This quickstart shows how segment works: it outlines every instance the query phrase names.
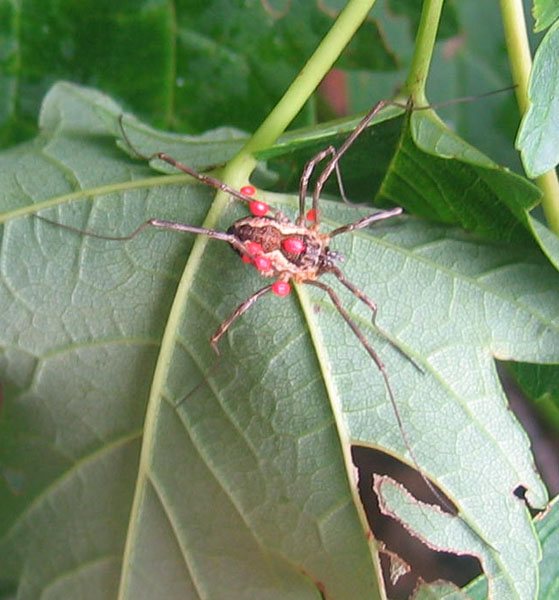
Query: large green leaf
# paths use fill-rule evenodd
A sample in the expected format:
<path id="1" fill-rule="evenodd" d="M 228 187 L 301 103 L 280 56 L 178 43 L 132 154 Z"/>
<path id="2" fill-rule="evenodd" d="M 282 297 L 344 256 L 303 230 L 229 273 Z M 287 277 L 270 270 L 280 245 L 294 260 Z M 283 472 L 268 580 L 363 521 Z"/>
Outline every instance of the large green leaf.
<path id="1" fill-rule="evenodd" d="M 215 221 L 221 230 L 247 211 L 241 205 L 212 203 L 213 192 L 178 176 L 158 176 L 114 146 L 120 107 L 98 93 L 64 84 L 53 87 L 42 108 L 40 138 L 2 155 L 1 342 L 0 366 L 5 398 L 0 463 L 6 473 L 0 508 L 0 578 L 23 598 L 112 598 L 120 584 L 121 598 L 315 598 L 356 599 L 380 597 L 376 552 L 360 505 L 350 451 L 352 443 L 379 448 L 413 465 L 378 370 L 325 295 L 303 284 L 290 298 L 265 297 L 237 321 L 221 344 L 222 358 L 217 364 L 207 340 L 234 308 L 264 282 L 223 244 L 167 231 L 146 231 L 127 242 L 112 242 L 82 235 L 33 218 L 34 213 L 101 234 L 126 235 L 151 216 L 197 225 Z M 508 410 L 493 358 L 548 363 L 559 362 L 557 275 L 536 248 L 480 240 L 467 233 L 410 217 L 336 239 L 335 247 L 346 256 L 345 275 L 380 304 L 378 322 L 424 370 L 423 375 L 372 328 L 367 308 L 340 289 L 344 304 L 386 364 L 407 437 L 421 467 L 458 506 L 463 520 L 447 517 L 453 526 L 433 543 L 482 555 L 495 598 L 535 598 L 539 549 L 526 506 L 512 491 L 522 485 L 531 506 L 543 507 L 547 494 L 533 467 L 527 439 Z M 331 229 L 364 215 L 364 210 L 325 200 L 324 227 Z M 391 510 L 419 530 L 432 509 L 420 505 L 419 516 L 408 517 L 395 500 Z M 266 193 L 271 203 L 294 215 L 295 197 Z M 132 126 L 128 131 L 134 142 L 146 132 Z M 185 140 L 185 155 L 195 151 L 197 140 Z"/>

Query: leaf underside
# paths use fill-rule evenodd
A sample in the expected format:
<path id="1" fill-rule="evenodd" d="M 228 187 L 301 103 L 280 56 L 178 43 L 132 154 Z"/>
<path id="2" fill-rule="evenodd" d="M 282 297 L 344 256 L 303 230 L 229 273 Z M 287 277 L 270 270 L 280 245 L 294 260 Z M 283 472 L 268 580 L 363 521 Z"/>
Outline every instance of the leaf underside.
<path id="1" fill-rule="evenodd" d="M 127 235 L 151 216 L 200 226 L 212 204 L 213 191 L 190 183 L 172 185 L 114 146 L 120 106 L 92 91 L 60 83 L 46 98 L 41 116 L 42 136 L 3 155 L 0 173 L 3 206 L 0 363 L 5 401 L 0 465 L 20 477 L 18 490 L 5 479 L 1 502 L 0 579 L 19 582 L 19 597 L 83 597 L 110 597 L 120 584 L 122 598 L 320 598 L 320 589 L 336 600 L 379 597 L 374 546 L 367 541 L 350 458 L 351 443 L 382 449 L 411 463 L 380 373 L 326 296 L 303 284 L 289 298 L 264 297 L 233 326 L 220 345 L 222 355 L 218 365 L 207 340 L 240 302 L 266 283 L 224 244 L 168 231 L 147 231 L 127 242 L 111 242 L 75 233 L 35 219 L 33 213 L 100 234 Z M 408 217 L 335 239 L 333 246 L 345 256 L 344 274 L 379 305 L 378 323 L 426 371 L 422 374 L 373 330 L 367 307 L 333 283 L 350 313 L 385 363 L 407 436 L 421 467 L 457 505 L 470 530 L 459 521 L 446 543 L 451 544 L 466 531 L 478 532 L 466 549 L 475 554 L 481 543 L 493 598 L 534 598 L 539 549 L 526 506 L 511 492 L 522 484 L 532 506 L 544 506 L 547 494 L 533 467 L 527 439 L 508 410 L 493 359 L 557 363 L 558 277 L 535 248 L 481 240 L 462 231 Z M 363 216 L 368 211 L 324 200 L 324 229 L 334 228 Z M 225 229 L 247 211 L 232 201 L 219 217 L 218 228 Z M 263 197 L 293 216 L 297 202 L 291 195 L 267 194 Z M 85 189 L 83 197 L 64 196 Z"/>

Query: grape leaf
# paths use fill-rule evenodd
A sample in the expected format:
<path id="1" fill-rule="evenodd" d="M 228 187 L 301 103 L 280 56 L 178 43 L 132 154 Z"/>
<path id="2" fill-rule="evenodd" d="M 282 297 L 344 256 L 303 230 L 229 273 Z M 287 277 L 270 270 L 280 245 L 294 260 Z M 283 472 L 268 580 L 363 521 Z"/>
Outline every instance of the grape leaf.
<path id="1" fill-rule="evenodd" d="M 0 464 L 21 476 L 21 491 L 4 482 L 0 500 L 0 578 L 18 588 L 19 597 L 114 597 L 119 585 L 121 597 L 308 598 L 360 599 L 384 597 L 377 573 L 378 560 L 358 496 L 350 445 L 377 447 L 413 465 L 378 370 L 324 293 L 302 284 L 289 298 L 265 297 L 237 321 L 221 344 L 221 360 L 217 363 L 207 340 L 238 304 L 264 283 L 224 244 L 171 231 L 146 231 L 127 242 L 112 242 L 79 234 L 33 218 L 35 213 L 99 234 L 126 235 L 150 217 L 226 228 L 247 210 L 233 201 L 224 206 L 212 202 L 213 191 L 176 176 L 158 176 L 114 145 L 120 107 L 100 93 L 61 83 L 53 88 L 43 103 L 40 137 L 1 155 L 2 261 L 0 292 L 2 298 L 0 371 L 5 397 L 0 453 Z M 335 246 L 346 258 L 344 273 L 380 305 L 378 323 L 424 369 L 422 374 L 373 329 L 369 311 L 356 298 L 339 289 L 344 304 L 384 361 L 407 436 L 421 467 L 459 507 L 462 521 L 500 568 L 487 574 L 496 591 L 506 579 L 508 599 L 536 597 L 539 548 L 526 505 L 512 493 L 520 485 L 532 507 L 545 506 L 546 492 L 535 471 L 526 436 L 508 410 L 493 359 L 557 363 L 558 276 L 536 247 L 479 239 L 463 231 L 408 217 L 337 238 Z M 323 201 L 324 229 L 334 228 L 371 212 L 331 201 Z M 263 197 L 293 215 L 298 201 L 292 195 L 263 193 Z"/>

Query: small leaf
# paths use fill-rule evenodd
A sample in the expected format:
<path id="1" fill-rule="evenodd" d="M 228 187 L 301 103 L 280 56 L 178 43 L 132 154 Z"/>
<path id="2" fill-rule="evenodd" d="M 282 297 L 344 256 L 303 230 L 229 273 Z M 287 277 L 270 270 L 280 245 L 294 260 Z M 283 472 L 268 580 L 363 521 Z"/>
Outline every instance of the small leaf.
<path id="1" fill-rule="evenodd" d="M 439 581 L 435 582 L 422 584 L 420 588 L 416 590 L 412 599 L 409 600 L 472 600 L 471 597 L 454 585 L 444 581 Z"/>
<path id="2" fill-rule="evenodd" d="M 559 6 L 555 0 L 534 0 L 532 12 L 536 22 L 533 30 L 536 32 L 542 31 L 554 23 L 559 17 Z"/>
<path id="3" fill-rule="evenodd" d="M 546 172 L 555 167 L 559 161 L 559 20 L 546 34 L 535 54 L 530 80 L 528 95 L 530 102 L 530 106 L 523 118 L 515 146 L 520 150 L 524 167 L 529 177 L 534 178 Z"/>
<path id="4" fill-rule="evenodd" d="M 520 565 L 519 572 L 513 575 L 515 562 L 511 553 L 507 556 L 500 553 L 494 556 L 474 529 L 468 528 L 467 523 L 459 518 L 443 513 L 438 507 L 419 502 L 408 493 L 403 487 L 387 477 L 375 476 L 374 488 L 379 498 L 379 505 L 382 512 L 391 517 L 400 519 L 410 532 L 419 537 L 432 548 L 461 555 L 468 554 L 478 558 L 487 577 L 489 590 L 488 597 L 493 599 L 520 598 L 536 598 L 538 583 L 535 565 L 528 570 L 525 565 Z M 511 527 L 502 533 L 507 539 L 525 540 L 511 522 Z M 539 556 L 532 557 L 539 561 Z"/>

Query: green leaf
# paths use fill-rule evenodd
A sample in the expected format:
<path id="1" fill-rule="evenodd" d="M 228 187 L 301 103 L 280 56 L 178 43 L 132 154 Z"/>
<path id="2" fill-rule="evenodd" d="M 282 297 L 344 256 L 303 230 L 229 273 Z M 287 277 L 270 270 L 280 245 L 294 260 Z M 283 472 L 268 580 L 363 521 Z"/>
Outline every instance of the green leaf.
<path id="1" fill-rule="evenodd" d="M 414 600 L 471 600 L 471 598 L 464 592 L 456 588 L 456 586 L 443 582 L 435 582 L 428 584 L 422 584 L 420 588 L 414 592 Z"/>
<path id="2" fill-rule="evenodd" d="M 416 535 L 432 548 L 448 551 L 461 555 L 467 554 L 477 556 L 481 563 L 489 584 L 489 598 L 533 598 L 537 592 L 537 580 L 535 571 L 523 582 L 521 576 L 512 581 L 508 574 L 514 571 L 514 564 L 508 561 L 514 556 L 511 552 L 508 557 L 501 553 L 494 556 L 488 547 L 484 545 L 474 531 L 468 529 L 462 521 L 450 515 L 442 513 L 439 508 L 419 503 L 401 486 L 389 478 L 376 476 L 374 486 L 378 496 L 380 508 L 383 513 L 394 518 L 403 518 L 407 526 Z M 530 536 L 529 532 L 517 530 L 512 522 L 506 533 L 510 541 L 516 540 L 520 542 Z"/>
<path id="3" fill-rule="evenodd" d="M 525 395 L 530 398 L 542 416 L 542 419 L 548 429 L 559 432 L 559 369 L 557 365 L 537 365 L 525 363 L 509 363 L 508 368 L 512 373 Z"/>
<path id="4" fill-rule="evenodd" d="M 528 237 L 519 225 L 526 220 L 526 211 L 534 207 L 540 196 L 539 191 L 522 178 L 497 165 L 453 133 L 430 111 L 412 113 L 411 120 L 411 139 L 404 135 L 402 142 L 402 150 L 391 166 L 392 172 L 381 190 L 381 198 L 391 199 L 402 198 L 402 202 L 409 210 L 443 222 L 457 224 L 484 237 L 515 240 L 519 241 Z"/>
<path id="5" fill-rule="evenodd" d="M 374 117 L 370 128 L 357 140 L 339 163 L 345 190 L 352 201 L 369 201 L 376 205 L 402 205 L 408 212 L 443 223 L 459 225 L 484 237 L 529 243 L 533 235 L 555 260 L 559 255 L 553 248 L 553 244 L 534 224 L 528 212 L 539 201 L 541 194 L 537 188 L 525 179 L 496 164 L 455 134 L 430 110 L 418 110 L 412 113 L 409 119 L 394 119 L 403 109 L 391 105 Z M 322 125 L 318 128 L 291 132 L 282 137 L 273 148 L 259 153 L 259 158 L 266 159 L 282 154 L 293 176 L 288 185 L 295 190 L 297 183 L 295 177 L 307 160 L 327 145 L 337 146 L 358 125 L 359 120 L 353 118 Z M 334 194 L 337 189 L 337 182 L 334 177 L 326 189 Z"/>
<path id="6" fill-rule="evenodd" d="M 559 497 L 555 497 L 549 504 L 548 508 L 534 519 L 534 526 L 542 547 L 543 556 L 539 566 L 540 576 L 540 587 L 537 600 L 552 600 L 557 597 L 558 586 L 557 573 L 557 565 L 559 558 Z M 475 600 L 484 600 L 487 596 L 487 583 L 484 577 L 480 577 L 472 585 L 467 587 L 468 598 Z"/>
<path id="7" fill-rule="evenodd" d="M 249 3 L 214 0 L 202 3 L 186 0 L 170 3 L 165 0 L 128 0 L 122 3 L 103 0 L 61 0 L 53 4 L 37 0 L 19 3 L 2 0 L 0 4 L 2 31 L 2 85 L 0 89 L 1 140 L 6 144 L 30 136 L 34 129 L 41 99 L 53 82 L 60 79 L 97 86 L 109 91 L 138 113 L 157 125 L 198 132 L 214 127 L 216 123 L 251 129 L 266 116 L 334 21 L 343 3 L 325 5 L 303 2 L 284 3 L 264 2 Z M 357 34 L 339 66 L 360 69 L 388 69 L 396 66 L 393 50 L 387 47 L 375 20 L 369 19 Z M 309 110 L 301 119 L 309 120 Z"/>
<path id="8" fill-rule="evenodd" d="M 4 480 L 0 500 L 0 580 L 10 582 L 21 597 L 114 597 L 119 584 L 121 597 L 312 598 L 360 599 L 382 597 L 376 573 L 377 559 L 358 496 L 350 445 L 376 447 L 413 465 L 380 373 L 327 297 L 303 284 L 289 298 L 264 297 L 236 322 L 221 342 L 218 364 L 207 340 L 238 304 L 264 284 L 225 244 L 171 231 L 146 231 L 127 242 L 113 242 L 82 235 L 33 218 L 35 213 L 98 234 L 126 235 L 151 217 L 225 229 L 247 210 L 233 201 L 217 215 L 212 192 L 181 175 L 155 176 L 142 161 L 129 157 L 114 145 L 120 107 L 100 93 L 61 83 L 50 91 L 41 114 L 41 137 L 2 154 L 0 193 L 2 207 L 0 374 L 6 398 L 2 425 L 0 465 L 21 477 L 20 491 Z M 332 245 L 345 256 L 344 274 L 379 305 L 378 323 L 424 370 L 423 375 L 372 328 L 370 310 L 331 280 L 347 309 L 384 361 L 406 434 L 422 470 L 456 503 L 467 528 L 501 568 L 488 573 L 496 590 L 505 576 L 512 598 L 535 598 L 539 549 L 526 505 L 512 493 L 521 484 L 532 507 L 545 506 L 546 492 L 535 471 L 526 436 L 508 410 L 493 358 L 557 364 L 558 275 L 532 246 L 480 240 L 465 232 L 408 217 L 337 238 Z M 370 211 L 324 200 L 322 206 L 325 231 L 355 220 Z M 263 198 L 294 216 L 298 199 L 289 195 L 262 193 Z M 150 134 L 139 125 L 126 130 L 134 144 L 146 144 Z M 187 139 L 183 156 L 195 152 L 196 140 Z"/>
<path id="9" fill-rule="evenodd" d="M 534 28 L 536 32 L 542 31 L 554 23 L 559 17 L 559 7 L 554 0 L 534 0 L 533 7 L 533 15 L 536 20 Z"/>
<path id="10" fill-rule="evenodd" d="M 516 147 L 520 150 L 524 167 L 529 177 L 534 178 L 546 172 L 555 167 L 559 161 L 559 24 L 559 20 L 546 34 L 535 55 L 530 80 L 528 94 L 530 102 L 530 106 L 523 118 L 516 143 Z"/>
<path id="11" fill-rule="evenodd" d="M 556 566 L 559 559 L 559 498 L 555 497 L 545 512 L 538 516 L 535 521 L 536 529 L 542 544 L 543 558 L 540 568 L 541 585 L 540 592 L 540 598 L 551 599 L 557 595 L 558 585 L 556 574 Z"/>

